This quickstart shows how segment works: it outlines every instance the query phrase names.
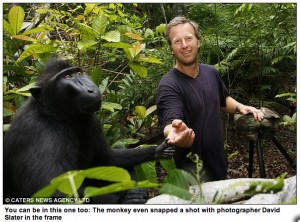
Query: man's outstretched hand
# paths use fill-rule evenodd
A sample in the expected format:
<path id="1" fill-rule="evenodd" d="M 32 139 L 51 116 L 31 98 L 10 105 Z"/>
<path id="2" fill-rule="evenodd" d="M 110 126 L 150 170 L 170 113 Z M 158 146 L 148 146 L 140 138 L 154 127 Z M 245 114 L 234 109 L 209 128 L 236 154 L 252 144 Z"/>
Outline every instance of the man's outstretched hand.
<path id="1" fill-rule="evenodd" d="M 186 125 L 182 120 L 174 119 L 172 123 L 166 126 L 164 130 L 164 135 L 169 139 L 168 142 L 169 145 L 174 145 L 180 147 L 186 148 L 192 146 L 194 141 L 195 135 L 194 131 L 186 126 Z"/>

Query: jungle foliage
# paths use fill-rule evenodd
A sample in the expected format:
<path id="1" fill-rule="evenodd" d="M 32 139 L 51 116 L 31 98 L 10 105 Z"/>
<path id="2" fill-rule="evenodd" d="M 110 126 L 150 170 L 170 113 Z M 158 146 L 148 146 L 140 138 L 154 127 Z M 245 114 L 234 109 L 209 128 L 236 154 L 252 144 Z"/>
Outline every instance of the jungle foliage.
<path id="1" fill-rule="evenodd" d="M 104 96 L 102 111 L 99 115 L 105 125 L 111 143 L 118 141 L 126 145 L 137 142 L 143 135 L 141 131 L 142 126 L 149 127 L 156 123 L 155 110 L 155 91 L 161 76 L 172 67 L 173 59 L 164 38 L 165 24 L 175 16 L 182 14 L 200 23 L 203 41 L 199 54 L 202 62 L 214 65 L 218 68 L 231 94 L 242 102 L 258 106 L 278 103 L 285 104 L 286 100 L 274 99 L 277 94 L 296 92 L 296 4 L 263 3 L 259 4 L 162 4 L 123 4 L 119 3 L 93 4 L 64 3 L 40 4 L 23 3 L 25 4 L 4 4 L 3 13 L 3 86 L 5 123 L 9 124 L 11 118 L 21 106 L 29 95 L 28 90 L 34 83 L 44 64 L 50 57 L 57 57 L 68 60 L 72 63 L 86 68 Z"/>
<path id="2" fill-rule="evenodd" d="M 296 3 L 272 3 L 238 4 L 218 3 L 214 4 L 202 3 L 159 3 L 142 3 L 138 4 L 124 3 L 81 3 L 3 3 L 3 107 L 4 131 L 8 128 L 11 119 L 29 96 L 28 89 L 34 85 L 36 78 L 49 58 L 56 57 L 68 60 L 72 64 L 84 67 L 102 92 L 104 100 L 101 111 L 98 115 L 104 125 L 110 144 L 127 146 L 138 143 L 144 136 L 142 129 L 151 127 L 157 123 L 155 112 L 155 92 L 160 79 L 173 65 L 173 59 L 164 37 L 166 23 L 177 15 L 184 15 L 199 23 L 203 39 L 199 55 L 201 62 L 213 65 L 219 70 L 231 94 L 241 102 L 257 106 L 270 106 L 287 105 L 289 101 L 283 96 L 275 95 L 291 95 L 294 102 L 296 99 Z"/>

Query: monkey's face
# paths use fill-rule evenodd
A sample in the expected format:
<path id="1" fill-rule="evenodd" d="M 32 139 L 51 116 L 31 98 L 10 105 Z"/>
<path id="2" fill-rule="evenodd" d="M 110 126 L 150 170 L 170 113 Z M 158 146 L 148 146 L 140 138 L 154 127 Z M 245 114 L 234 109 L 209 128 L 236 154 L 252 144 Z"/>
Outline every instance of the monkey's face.
<path id="1" fill-rule="evenodd" d="M 95 85 L 88 75 L 86 74 L 82 68 L 78 67 L 69 67 L 55 74 L 49 78 L 45 78 L 38 84 L 41 84 L 29 90 L 38 104 L 45 110 L 51 111 L 52 110 L 54 111 L 55 115 L 59 115 L 63 116 L 67 115 L 90 114 L 94 112 L 99 110 L 101 106 L 102 98 L 99 88 Z"/>
<path id="2" fill-rule="evenodd" d="M 76 67 L 71 67 L 66 70 L 59 73 L 55 76 L 55 88 L 57 89 L 57 93 L 55 93 L 61 102 L 68 106 L 69 111 L 74 112 L 85 114 L 93 113 L 101 108 L 102 97 L 99 89 L 93 82 L 90 78 L 84 71 L 83 69 Z"/>

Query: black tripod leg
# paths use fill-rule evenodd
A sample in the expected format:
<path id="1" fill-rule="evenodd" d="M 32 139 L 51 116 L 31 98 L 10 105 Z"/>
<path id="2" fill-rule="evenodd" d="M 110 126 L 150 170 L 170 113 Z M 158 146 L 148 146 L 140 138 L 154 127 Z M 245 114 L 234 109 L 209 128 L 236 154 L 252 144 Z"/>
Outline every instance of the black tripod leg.
<path id="1" fill-rule="evenodd" d="M 287 160 L 291 166 L 292 168 L 296 169 L 296 162 L 293 160 L 292 159 L 287 152 L 282 146 L 275 136 L 272 139 L 273 142 L 277 147 L 283 155 Z"/>
<path id="2" fill-rule="evenodd" d="M 260 174 L 262 178 L 265 178 L 266 177 L 265 168 L 263 156 L 263 150 L 261 146 L 260 135 L 259 131 L 258 134 L 256 144 L 257 153 L 259 165 L 260 170 Z"/>
<path id="3" fill-rule="evenodd" d="M 252 178 L 253 170 L 253 164 L 254 148 L 254 141 L 252 140 L 250 140 L 249 145 L 249 160 L 248 173 L 248 177 L 251 178 Z"/>

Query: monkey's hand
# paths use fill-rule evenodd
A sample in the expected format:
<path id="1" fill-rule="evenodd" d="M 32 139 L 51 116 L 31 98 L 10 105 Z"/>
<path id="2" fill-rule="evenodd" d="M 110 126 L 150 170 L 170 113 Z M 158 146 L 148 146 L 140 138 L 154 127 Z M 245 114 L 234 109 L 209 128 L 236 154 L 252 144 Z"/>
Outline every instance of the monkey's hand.
<path id="1" fill-rule="evenodd" d="M 175 147 L 173 146 L 171 146 L 166 142 L 170 139 L 166 138 L 165 138 L 163 142 L 155 149 L 155 152 L 154 159 L 171 159 L 173 156 L 175 152 Z"/>
<path id="2" fill-rule="evenodd" d="M 128 190 L 125 195 L 124 200 L 123 198 L 122 204 L 145 204 L 147 202 L 148 196 L 148 190 L 143 188 L 136 188 L 134 189 Z"/>

